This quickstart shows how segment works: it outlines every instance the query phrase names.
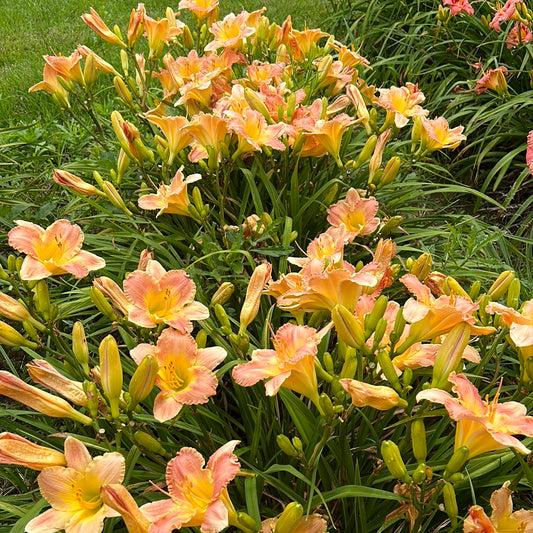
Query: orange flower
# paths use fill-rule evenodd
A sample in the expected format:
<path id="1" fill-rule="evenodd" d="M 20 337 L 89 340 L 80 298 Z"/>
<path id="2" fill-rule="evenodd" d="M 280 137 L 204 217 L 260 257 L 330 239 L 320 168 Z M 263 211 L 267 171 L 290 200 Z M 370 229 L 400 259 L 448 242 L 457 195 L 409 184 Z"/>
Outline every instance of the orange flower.
<path id="1" fill-rule="evenodd" d="M 174 328 L 183 333 L 189 332 L 194 328 L 190 320 L 203 320 L 209 318 L 209 310 L 202 304 L 193 300 L 196 292 L 196 288 L 194 283 L 183 270 L 172 270 L 167 272 L 156 260 L 148 260 L 145 271 L 137 270 L 128 275 L 124 283 L 124 290 L 127 297 L 133 306 L 129 309 L 128 320 L 142 327 L 152 328 L 163 323 Z"/>
<path id="2" fill-rule="evenodd" d="M 205 460 L 194 448 L 183 447 L 168 464 L 166 474 L 169 498 L 141 506 L 141 511 L 152 523 L 150 527 L 150 533 L 169 533 L 183 527 L 200 527 L 203 532 L 217 533 L 228 527 L 229 523 L 236 521 L 236 513 L 229 497 L 226 487 L 240 470 L 240 464 L 233 451 L 239 441 L 230 441 L 215 452 L 210 458 L 205 468 Z"/>
<path id="3" fill-rule="evenodd" d="M 53 508 L 32 519 L 26 526 L 25 532 L 29 533 L 56 532 L 64 529 L 66 533 L 77 533 L 83 531 L 98 533 L 102 531 L 105 517 L 120 516 L 117 512 L 103 503 L 100 497 L 100 490 L 103 485 L 121 483 L 125 473 L 125 458 L 119 453 L 113 452 L 91 459 L 88 451 L 83 443 L 72 437 L 67 437 L 65 444 L 66 467 L 54 466 L 45 468 L 38 476 L 39 488 L 42 495 Z"/>
<path id="4" fill-rule="evenodd" d="M 469 451 L 468 458 L 472 458 L 478 455 L 491 451 L 503 449 L 510 447 L 522 453 L 526 454 L 531 451 L 521 442 L 511 435 L 516 434 L 533 436 L 533 417 L 526 416 L 527 410 L 525 406 L 514 401 L 498 404 L 499 391 L 492 403 L 482 400 L 477 389 L 464 375 L 452 372 L 448 378 L 454 385 L 452 389 L 456 394 L 458 398 L 454 398 L 451 394 L 439 389 L 428 389 L 420 392 L 416 397 L 417 401 L 426 400 L 443 404 L 447 410 L 451 419 L 457 421 L 454 450 L 466 446 Z"/>
<path id="5" fill-rule="evenodd" d="M 149 48 L 149 57 L 151 58 L 160 55 L 164 43 L 171 41 L 174 37 L 183 33 L 183 29 L 184 23 L 175 19 L 173 21 L 166 18 L 156 20 L 144 14 L 144 27 L 146 31 Z"/>
<path id="6" fill-rule="evenodd" d="M 394 389 L 384 386 L 377 386 L 369 384 L 352 379 L 340 379 L 339 383 L 347 393 L 351 396 L 353 405 L 360 407 L 369 406 L 378 410 L 388 410 L 398 406 L 402 407 L 406 407 L 406 402 L 402 400 Z"/>
<path id="7" fill-rule="evenodd" d="M 171 329 L 165 329 L 159 338 L 156 347 L 148 344 L 140 344 L 129 353 L 138 365 L 148 355 L 154 355 L 160 368 L 155 382 L 161 391 L 157 396 L 154 403 L 154 417 L 159 421 L 164 422 L 176 416 L 184 405 L 196 405 L 206 403 L 211 396 L 215 395 L 218 382 L 213 369 L 226 358 L 226 351 L 218 346 L 200 349 L 191 335 L 183 334 Z"/>
<path id="8" fill-rule="evenodd" d="M 237 15 L 231 13 L 226 16 L 222 21 L 216 22 L 208 29 L 214 36 L 214 40 L 205 46 L 205 51 L 215 51 L 221 48 L 231 48 L 238 49 L 242 47 L 244 40 L 254 34 L 256 30 L 248 25 L 249 13 L 244 11 Z"/>
<path id="9" fill-rule="evenodd" d="M 163 156 L 167 165 L 171 166 L 176 156 L 189 145 L 192 139 L 191 135 L 183 128 L 190 123 L 185 117 L 179 116 L 161 116 L 154 113 L 148 113 L 144 116 L 151 122 L 157 125 L 163 133 L 167 142 Z"/>
<path id="10" fill-rule="evenodd" d="M 445 148 L 452 149 L 456 148 L 462 141 L 466 140 L 466 136 L 462 134 L 464 127 L 460 126 L 450 129 L 447 121 L 444 117 L 440 117 L 433 119 L 427 119 L 422 116 L 421 147 L 422 151 L 429 152 Z"/>
<path id="11" fill-rule="evenodd" d="M 517 22 L 510 31 L 506 40 L 506 45 L 508 49 L 512 49 L 529 42 L 533 39 L 533 34 L 530 29 L 527 25 L 521 22 Z"/>
<path id="12" fill-rule="evenodd" d="M 315 45 L 323 37 L 330 35 L 318 29 L 310 29 L 306 28 L 302 31 L 292 30 L 290 34 L 291 38 L 291 48 L 296 54 L 296 58 L 299 60 L 305 58 L 310 52 L 312 45 Z"/>
<path id="13" fill-rule="evenodd" d="M 214 12 L 218 10 L 219 0 L 180 0 L 179 4 L 178 9 L 187 9 L 193 12 L 193 13 L 198 19 L 203 20 L 208 17 L 210 13 Z"/>
<path id="14" fill-rule="evenodd" d="M 42 90 L 51 94 L 60 107 L 64 109 L 71 107 L 68 100 L 68 92 L 59 81 L 57 71 L 47 63 L 46 63 L 43 70 L 43 80 L 29 88 L 28 92 L 34 92 Z"/>
<path id="15" fill-rule="evenodd" d="M 493 492 L 490 499 L 490 505 L 492 509 L 492 513 L 490 519 L 486 514 L 482 507 L 477 505 L 470 507 L 467 518 L 464 523 L 464 533 L 533 533 L 533 511 L 528 511 L 523 509 L 513 512 L 513 505 L 511 497 L 513 491 L 509 490 L 510 481 L 506 481 L 501 488 Z"/>
<path id="16" fill-rule="evenodd" d="M 189 155 L 190 162 L 196 162 L 201 159 L 205 159 L 209 157 L 209 149 L 218 157 L 220 150 L 220 143 L 224 142 L 227 133 L 227 125 L 224 119 L 213 115 L 200 113 L 193 118 L 188 126 L 185 127 L 186 131 L 189 132 L 196 142 L 194 148 Z"/>
<path id="17" fill-rule="evenodd" d="M 81 55 L 77 50 L 67 57 L 59 55 L 60 56 L 49 56 L 47 55 L 43 56 L 47 64 L 51 66 L 56 71 L 57 75 L 62 77 L 67 82 L 73 81 L 83 86 L 83 76 L 80 65 Z"/>
<path id="18" fill-rule="evenodd" d="M 418 105 L 426 100 L 423 93 L 418 90 L 418 85 L 407 82 L 406 86 L 398 87 L 393 86 L 389 89 L 379 89 L 380 96 L 377 104 L 386 109 L 387 113 L 386 123 L 390 123 L 394 122 L 397 128 L 402 128 L 407 124 L 410 117 L 417 116 L 426 116 L 429 112 Z"/>
<path id="19" fill-rule="evenodd" d="M 378 203 L 374 197 L 364 198 L 365 191 L 358 190 L 351 188 L 347 193 L 345 199 L 329 207 L 327 221 L 334 227 L 339 227 L 342 223 L 345 227 L 347 232 L 347 237 L 352 240 L 359 235 L 365 235 L 371 233 L 376 229 L 380 222 L 379 218 L 375 217 L 379 207 Z"/>
<path id="20" fill-rule="evenodd" d="M 132 10 L 130 16 L 127 34 L 128 45 L 133 48 L 133 46 L 142 33 L 144 28 L 144 18 L 146 14 L 145 7 L 143 3 L 139 3 L 137 8 Z"/>
<path id="21" fill-rule="evenodd" d="M 450 6 L 450 14 L 452 17 L 457 15 L 462 12 L 468 13 L 466 15 L 472 16 L 474 13 L 474 11 L 468 0 L 443 0 L 443 6 Z"/>
<path id="22" fill-rule="evenodd" d="M 105 261 L 92 253 L 80 250 L 85 236 L 78 225 L 73 225 L 66 220 L 58 220 L 46 229 L 32 223 L 20 220 L 16 221 L 18 227 L 11 229 L 8 235 L 8 241 L 11 246 L 20 252 L 27 254 L 20 269 L 20 278 L 26 280 L 39 280 L 49 276 L 70 273 L 79 279 L 88 275 L 89 271 L 96 270 L 105 267 Z"/>
<path id="23" fill-rule="evenodd" d="M 84 22 L 103 39 L 107 42 L 112 44 L 116 44 L 124 48 L 128 47 L 115 33 L 110 30 L 108 26 L 104 23 L 102 19 L 94 9 L 90 8 L 90 14 L 83 14 L 81 17 Z"/>
<path id="24" fill-rule="evenodd" d="M 182 172 L 183 168 L 182 165 L 169 185 L 161 184 L 156 194 L 152 194 L 141 196 L 138 201 L 139 207 L 149 210 L 158 210 L 157 217 L 163 213 L 171 213 L 185 216 L 189 216 L 188 206 L 190 202 L 187 193 L 187 184 L 200 180 L 201 174 L 194 174 L 185 178 Z"/>
<path id="25" fill-rule="evenodd" d="M 39 471 L 52 466 L 64 466 L 66 462 L 64 454 L 55 450 L 43 446 L 37 445 L 15 434 L 6 432 L 0 433 L 0 464 L 18 465 Z"/>
<path id="26" fill-rule="evenodd" d="M 505 77 L 507 74 L 507 69 L 505 66 L 502 66 L 492 69 L 484 73 L 482 77 L 476 82 L 475 93 L 479 95 L 490 89 L 494 91 L 500 96 L 508 93 L 507 83 Z"/>
<path id="27" fill-rule="evenodd" d="M 499 8 L 494 15 L 494 16 L 488 26 L 492 28 L 497 32 L 501 32 L 500 22 L 510 20 L 520 20 L 520 16 L 516 9 L 516 4 L 524 2 L 522 0 L 507 0 L 503 7 Z"/>
<path id="28" fill-rule="evenodd" d="M 125 522 L 128 533 L 148 533 L 150 522 L 141 512 L 137 504 L 134 499 L 124 486 L 120 484 L 106 484 L 101 487 L 100 492 L 100 497 L 103 503 L 108 507 L 119 513 Z"/>
<path id="29" fill-rule="evenodd" d="M 318 408 L 319 403 L 318 398 L 317 381 L 314 364 L 318 345 L 329 328 L 325 328 L 319 332 L 312 328 L 305 326 L 298 326 L 288 323 L 279 328 L 272 340 L 274 349 L 263 349 L 254 351 L 250 362 L 235 367 L 233 371 L 233 377 L 238 385 L 245 386 L 252 386 L 261 380 L 268 379 L 265 383 L 266 395 L 271 396 L 276 395 L 281 386 L 288 388 L 311 399 Z"/>

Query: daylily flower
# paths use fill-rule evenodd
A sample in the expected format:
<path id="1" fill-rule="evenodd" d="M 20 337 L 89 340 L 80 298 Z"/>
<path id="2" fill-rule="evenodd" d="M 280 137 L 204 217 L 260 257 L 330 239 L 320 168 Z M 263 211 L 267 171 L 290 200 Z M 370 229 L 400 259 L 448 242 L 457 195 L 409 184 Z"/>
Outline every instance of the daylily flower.
<path id="1" fill-rule="evenodd" d="M 186 179 L 182 172 L 183 168 L 182 165 L 169 185 L 161 184 L 156 194 L 143 195 L 139 198 L 138 203 L 139 207 L 149 210 L 158 210 L 157 217 L 164 213 L 176 214 L 190 217 L 188 209 L 190 202 L 187 193 L 187 185 L 201 179 L 201 175 L 197 174 L 189 175 Z"/>
<path id="2" fill-rule="evenodd" d="M 187 9 L 193 12 L 193 13 L 198 19 L 203 20 L 209 16 L 209 14 L 213 12 L 218 9 L 219 0 L 180 0 L 179 4 L 178 9 Z"/>
<path id="3" fill-rule="evenodd" d="M 327 523 L 319 514 L 311 514 L 311 515 L 302 517 L 298 523 L 287 533 L 326 533 L 327 529 Z M 278 518 L 273 518 L 262 521 L 261 526 L 261 533 L 274 533 L 278 522 Z"/>
<path id="4" fill-rule="evenodd" d="M 62 109 L 70 108 L 70 105 L 68 99 L 69 92 L 61 84 L 58 79 L 57 71 L 47 63 L 46 63 L 43 70 L 43 81 L 39 82 L 28 89 L 28 92 L 34 92 L 43 90 L 51 95 Z"/>
<path id="5" fill-rule="evenodd" d="M 175 158 L 180 152 L 190 145 L 192 138 L 189 132 L 182 129 L 190 123 L 185 117 L 179 116 L 162 116 L 152 112 L 145 115 L 149 121 L 157 125 L 164 134 L 166 142 L 165 151 L 163 155 L 167 166 L 171 166 Z"/>
<path id="6" fill-rule="evenodd" d="M 56 466 L 63 466 L 67 463 L 64 454 L 53 449 L 35 444 L 15 434 L 6 432 L 0 433 L 0 464 L 18 465 L 39 471 L 47 467 Z"/>
<path id="7" fill-rule="evenodd" d="M 428 119 L 421 117 L 422 128 L 421 133 L 421 150 L 424 152 L 432 152 L 436 150 L 447 148 L 448 149 L 455 149 L 462 141 L 466 140 L 466 136 L 462 133 L 465 127 L 461 126 L 451 129 L 445 117 L 440 117 L 433 119 Z"/>
<path id="8" fill-rule="evenodd" d="M 105 194 L 94 186 L 86 182 L 80 178 L 64 170 L 55 169 L 53 173 L 53 181 L 80 194 L 88 196 L 97 195 L 105 196 Z"/>
<path id="9" fill-rule="evenodd" d="M 474 13 L 474 11 L 468 0 L 443 0 L 443 6 L 450 6 L 450 14 L 452 17 L 457 15 L 462 12 L 468 13 L 466 15 L 472 16 Z"/>
<path id="10" fill-rule="evenodd" d="M 88 275 L 89 271 L 96 270 L 105 267 L 105 260 L 91 253 L 81 250 L 84 234 L 78 225 L 72 225 L 68 220 L 58 220 L 46 229 L 29 222 L 17 220 L 18 227 L 11 229 L 8 235 L 8 243 L 18 251 L 26 254 L 20 270 L 20 277 L 24 280 L 39 280 L 49 276 L 70 273 L 79 279 Z"/>
<path id="11" fill-rule="evenodd" d="M 28 384 L 16 376 L 6 371 L 0 371 L 0 394 L 8 397 L 48 416 L 59 418 L 69 418 L 85 425 L 91 425 L 92 421 L 89 417 L 79 412 L 63 399 L 41 390 Z"/>
<path id="12" fill-rule="evenodd" d="M 290 44 L 294 55 L 297 60 L 301 60 L 307 56 L 313 44 L 315 45 L 322 37 L 327 37 L 329 34 L 318 29 L 310 29 L 306 28 L 302 31 L 292 30 L 290 34 L 291 39 Z"/>
<path id="13" fill-rule="evenodd" d="M 513 492 L 509 489 L 510 481 L 506 481 L 501 488 L 493 492 L 490 499 L 490 505 L 492 509 L 492 513 L 490 519 L 486 514 L 482 507 L 477 505 L 470 507 L 467 518 L 464 523 L 464 533 L 533 533 L 533 511 L 528 511 L 523 509 L 513 512 L 513 505 L 511 496 Z"/>
<path id="14" fill-rule="evenodd" d="M 83 531 L 98 533 L 102 531 L 105 518 L 119 516 L 117 512 L 103 503 L 100 497 L 100 490 L 103 485 L 121 483 L 125 473 L 125 459 L 119 452 L 107 453 L 92 460 L 85 445 L 74 437 L 67 437 L 65 444 L 66 467 L 56 466 L 46 468 L 39 474 L 38 479 L 40 492 L 52 508 L 28 522 L 25 531 L 29 533 L 53 533 L 64 529 L 66 533 L 78 533 Z"/>
<path id="15" fill-rule="evenodd" d="M 118 71 L 110 64 L 85 45 L 78 45 L 77 50 L 85 60 L 91 55 L 96 68 L 102 72 L 108 74 L 112 74 L 116 76 L 120 75 Z"/>
<path id="16" fill-rule="evenodd" d="M 527 43 L 533 40 L 533 34 L 528 26 L 521 22 L 517 22 L 510 31 L 506 40 L 506 45 L 508 49 L 511 49 Z"/>
<path id="17" fill-rule="evenodd" d="M 125 487 L 120 484 L 106 484 L 101 487 L 100 492 L 100 496 L 103 503 L 107 506 L 119 513 L 122 517 L 129 533 L 148 533 L 150 523 L 148 519 L 143 515 L 134 499 Z"/>
<path id="18" fill-rule="evenodd" d="M 245 386 L 251 386 L 264 379 L 268 379 L 265 383 L 266 394 L 270 396 L 277 394 L 281 385 L 305 396 L 318 405 L 317 381 L 314 363 L 318 345 L 329 328 L 324 329 L 319 332 L 312 328 L 305 326 L 297 326 L 289 323 L 281 326 L 272 339 L 274 349 L 265 349 L 255 350 L 252 354 L 252 361 L 233 368 L 233 377 L 238 385 Z"/>
<path id="19" fill-rule="evenodd" d="M 533 174 L 533 130 L 529 132 L 527 139 L 526 165 L 527 164 L 528 165 L 530 172 L 530 174 Z"/>
<path id="20" fill-rule="evenodd" d="M 146 15 L 144 15 L 143 21 L 148 41 L 149 49 L 149 57 L 151 58 L 160 54 L 164 43 L 171 41 L 174 37 L 183 33 L 184 23 L 175 19 L 173 21 L 166 18 L 156 20 Z"/>
<path id="21" fill-rule="evenodd" d="M 242 47 L 244 39 L 248 38 L 256 32 L 255 28 L 248 25 L 249 13 L 244 11 L 237 15 L 231 13 L 227 15 L 222 21 L 216 22 L 208 29 L 214 36 L 214 40 L 205 46 L 205 51 L 215 51 L 221 48 L 231 48 L 238 49 Z"/>
<path id="22" fill-rule="evenodd" d="M 410 117 L 417 116 L 426 116 L 429 112 L 422 108 L 419 104 L 425 101 L 425 97 L 423 93 L 418 90 L 418 85 L 407 82 L 406 86 L 398 87 L 393 86 L 389 89 L 379 89 L 380 96 L 377 104 L 386 109 L 387 113 L 386 123 L 390 123 L 394 122 L 397 128 L 402 128 L 407 124 Z"/>
<path id="23" fill-rule="evenodd" d="M 488 26 L 492 28 L 497 32 L 501 32 L 500 22 L 511 20 L 519 20 L 519 15 L 516 9 L 516 4 L 524 2 L 522 0 L 507 0 L 503 7 L 499 8 L 494 15 L 494 16 Z"/>
<path id="24" fill-rule="evenodd" d="M 110 30 L 108 26 L 104 23 L 102 19 L 94 9 L 90 8 L 90 14 L 83 14 L 81 17 L 84 22 L 103 39 L 107 42 L 112 44 L 116 44 L 124 48 L 128 47 L 115 33 Z"/>
<path id="25" fill-rule="evenodd" d="M 203 320 L 209 318 L 209 311 L 203 304 L 194 301 L 196 290 L 194 282 L 188 278 L 187 274 L 181 270 L 166 271 L 161 264 L 154 260 L 148 260 L 145 271 L 136 270 L 128 276 L 124 282 L 124 291 L 128 299 L 134 307 L 129 309 L 128 320 L 142 327 L 152 328 L 159 324 L 163 323 L 174 328 L 183 333 L 189 332 L 194 328 L 190 320 Z"/>
<path id="26" fill-rule="evenodd" d="M 130 352 L 137 365 L 148 355 L 152 355 L 156 358 L 159 368 L 156 383 L 161 391 L 157 396 L 154 403 L 154 417 L 161 422 L 167 421 L 178 414 L 183 405 L 194 405 L 206 403 L 211 396 L 215 395 L 218 382 L 213 370 L 226 356 L 226 351 L 220 347 L 198 348 L 192 336 L 180 333 L 171 329 L 165 329 L 157 341 L 157 346 L 146 344 L 140 344 Z"/>
<path id="27" fill-rule="evenodd" d="M 185 130 L 190 133 L 196 142 L 193 149 L 189 155 L 190 162 L 196 162 L 201 159 L 205 159 L 209 157 L 209 149 L 211 149 L 218 159 L 220 151 L 220 143 L 223 143 L 228 132 L 226 120 L 222 118 L 208 114 L 200 113 L 191 120 L 189 125 L 185 127 Z"/>
<path id="28" fill-rule="evenodd" d="M 240 441 L 230 441 L 215 452 L 210 458 L 204 469 L 205 461 L 199 452 L 192 448 L 185 447 L 167 464 L 166 479 L 170 498 L 143 505 L 140 511 L 152 522 L 150 533 L 170 533 L 175 529 L 186 527 L 200 527 L 201 533 L 216 533 L 221 531 L 236 519 L 236 513 L 229 497 L 226 487 L 240 470 L 240 464 L 233 450 Z"/>
<path id="29" fill-rule="evenodd" d="M 327 219 L 329 224 L 334 227 L 338 227 L 342 224 L 346 227 L 347 235 L 352 241 L 357 235 L 365 235 L 373 232 L 379 224 L 380 219 L 375 216 L 380 206 L 374 197 L 364 198 L 365 192 L 351 188 L 346 194 L 345 199 L 329 207 L 327 211 L 328 216 Z"/>
<path id="30" fill-rule="evenodd" d="M 65 81 L 69 82 L 73 81 L 83 86 L 83 76 L 80 65 L 80 61 L 82 57 L 78 50 L 76 50 L 69 56 L 51 56 L 47 55 L 43 56 L 46 63 L 56 71 L 57 75 L 62 77 Z"/>
<path id="31" fill-rule="evenodd" d="M 145 7 L 143 3 L 139 3 L 136 9 L 132 9 L 130 16 L 128 27 L 127 34 L 128 45 L 132 48 L 135 43 L 142 33 L 144 28 L 144 18 L 146 14 Z"/>
<path id="32" fill-rule="evenodd" d="M 448 379 L 454 385 L 452 389 L 457 398 L 440 389 L 428 389 L 420 392 L 416 397 L 417 401 L 426 400 L 443 404 L 447 410 L 450 417 L 457 422 L 454 449 L 457 450 L 465 445 L 469 451 L 468 457 L 471 458 L 487 452 L 511 447 L 524 454 L 531 452 L 523 443 L 511 435 L 518 434 L 533 436 L 533 417 L 526 416 L 527 410 L 524 405 L 514 401 L 498 404 L 498 393 L 492 402 L 482 400 L 477 389 L 464 375 L 452 372 Z"/>
<path id="33" fill-rule="evenodd" d="M 507 84 L 505 77 L 507 74 L 507 69 L 505 66 L 501 66 L 494 69 L 489 70 L 476 82 L 475 93 L 479 95 L 490 89 L 496 92 L 500 95 L 507 94 L 508 90 Z"/>
<path id="34" fill-rule="evenodd" d="M 351 397 L 353 405 L 360 407 L 370 406 L 378 410 L 388 410 L 398 406 L 406 406 L 405 401 L 401 399 L 396 391 L 389 387 L 372 385 L 352 379 L 340 379 L 339 383 L 343 388 Z"/>

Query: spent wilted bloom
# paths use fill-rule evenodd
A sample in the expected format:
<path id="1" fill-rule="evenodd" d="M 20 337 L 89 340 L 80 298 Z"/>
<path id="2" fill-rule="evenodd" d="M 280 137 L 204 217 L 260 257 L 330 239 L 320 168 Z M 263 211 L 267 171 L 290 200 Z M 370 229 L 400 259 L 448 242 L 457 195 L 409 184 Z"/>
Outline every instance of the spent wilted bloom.
<path id="1" fill-rule="evenodd" d="M 478 95 L 483 93 L 490 89 L 496 92 L 500 95 L 507 94 L 507 83 L 505 77 L 507 74 L 507 69 L 505 66 L 501 66 L 494 69 L 489 70 L 483 74 L 483 75 L 476 83 L 475 91 Z"/>
<path id="2" fill-rule="evenodd" d="M 240 464 L 233 450 L 239 442 L 234 440 L 229 442 L 220 448 L 211 456 L 206 465 L 203 457 L 197 450 L 187 447 L 182 448 L 174 458 L 167 464 L 166 481 L 170 498 L 143 505 L 140 511 L 152 522 L 150 533 L 169 533 L 183 527 L 199 527 L 203 533 L 216 533 L 222 531 L 232 522 L 236 522 L 236 513 L 227 491 L 227 486 L 240 470 Z"/>
<path id="3" fill-rule="evenodd" d="M 455 16 L 463 12 L 467 13 L 467 15 L 472 16 L 474 13 L 474 11 L 468 0 L 443 0 L 443 6 L 450 6 L 450 15 Z"/>
<path id="4" fill-rule="evenodd" d="M 11 229 L 8 235 L 8 243 L 18 251 L 26 254 L 20 270 L 20 277 L 24 280 L 38 280 L 53 275 L 59 275 L 67 273 L 73 274 L 78 279 L 87 276 L 90 271 L 105 267 L 105 261 L 94 254 L 81 250 L 84 234 L 78 225 L 72 224 L 66 220 L 61 219 L 49 226 L 46 230 L 35 224 L 21 220 L 15 221 L 19 226 Z"/>
<path id="5" fill-rule="evenodd" d="M 39 471 L 47 467 L 56 466 L 63 466 L 67 463 L 64 454 L 53 449 L 35 444 L 22 437 L 12 433 L 4 432 L 0 434 L 0 464 L 17 465 L 22 466 Z"/>
<path id="6" fill-rule="evenodd" d="M 533 511 L 521 509 L 517 511 L 513 512 L 512 491 L 509 489 L 510 481 L 506 481 L 501 488 L 493 492 L 490 498 L 490 505 L 492 509 L 492 513 L 490 519 L 481 506 L 477 505 L 470 507 L 468 511 L 468 516 L 464 522 L 464 533 L 533 533 Z"/>
<path id="7" fill-rule="evenodd" d="M 387 111 L 387 122 L 390 123 L 394 122 L 397 128 L 402 128 L 407 124 L 410 117 L 417 116 L 425 116 L 429 113 L 418 104 L 425 102 L 425 96 L 418 88 L 418 84 L 414 84 L 407 82 L 406 86 L 398 87 L 393 86 L 389 89 L 379 89 L 380 96 L 377 103 Z"/>
<path id="8" fill-rule="evenodd" d="M 64 529 L 66 533 L 78 533 L 82 531 L 100 533 L 104 526 L 104 518 L 119 516 L 118 512 L 102 502 L 100 495 L 100 487 L 110 484 L 120 484 L 123 480 L 125 472 L 125 461 L 123 456 L 115 451 L 92 459 L 85 445 L 80 441 L 72 437 L 65 439 L 65 451 L 66 467 L 54 466 L 43 469 L 38 478 L 40 492 L 52 507 L 29 522 L 24 530 L 28 533 L 53 533 Z"/>
<path id="9" fill-rule="evenodd" d="M 181 166 L 169 185 L 161 184 L 158 189 L 157 193 L 153 194 L 144 195 L 139 198 L 138 203 L 139 207 L 149 210 L 158 210 L 157 217 L 164 213 L 175 214 L 185 216 L 189 216 L 188 207 L 190 203 L 187 191 L 187 185 L 201 179 L 201 175 L 197 174 L 189 175 L 186 179 L 182 172 L 184 166 Z"/>
<path id="10" fill-rule="evenodd" d="M 154 260 L 148 260 L 145 271 L 137 270 L 127 276 L 124 282 L 124 292 L 133 307 L 129 308 L 128 319 L 132 322 L 142 327 L 153 328 L 160 324 L 166 324 L 182 332 L 189 332 L 194 328 L 190 320 L 206 320 L 209 316 L 208 308 L 199 302 L 194 301 L 196 286 L 183 270 L 172 270 L 167 272 L 161 264 Z"/>
<path id="11" fill-rule="evenodd" d="M 180 333 L 169 328 L 163 331 L 157 342 L 157 346 L 146 344 L 140 344 L 130 352 L 132 357 L 139 365 L 147 355 L 153 355 L 158 363 L 159 369 L 156 379 L 156 384 L 161 391 L 157 396 L 154 403 L 154 417 L 161 422 L 167 421 L 177 415 L 184 405 L 196 405 L 206 403 L 216 392 L 218 381 L 212 370 L 226 358 L 226 351 L 218 346 L 200 349 L 191 335 Z"/>
<path id="12" fill-rule="evenodd" d="M 523 443 L 512 435 L 517 434 L 529 436 L 533 436 L 533 417 L 526 416 L 527 410 L 525 405 L 512 401 L 498 404 L 499 391 L 493 401 L 482 400 L 476 387 L 470 382 L 466 376 L 452 372 L 449 376 L 449 381 L 454 384 L 452 391 L 457 395 L 457 399 L 449 393 L 439 389 L 429 389 L 419 392 L 416 401 L 425 400 L 443 404 L 447 410 L 450 418 L 457 422 L 454 449 L 458 450 L 464 446 L 468 448 L 468 457 L 472 458 L 486 452 L 503 449 L 510 447 L 524 454 L 531 452 Z"/>

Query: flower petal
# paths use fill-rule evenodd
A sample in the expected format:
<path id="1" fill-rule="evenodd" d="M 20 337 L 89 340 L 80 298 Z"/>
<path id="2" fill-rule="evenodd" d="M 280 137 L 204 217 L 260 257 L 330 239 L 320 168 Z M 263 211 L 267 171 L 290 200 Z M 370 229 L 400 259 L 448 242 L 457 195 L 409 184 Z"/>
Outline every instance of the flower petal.
<path id="1" fill-rule="evenodd" d="M 92 459 L 85 445 L 77 439 L 69 436 L 65 441 L 64 445 L 65 455 L 68 467 L 80 472 L 84 472 L 87 467 L 90 463 Z"/>
<path id="2" fill-rule="evenodd" d="M 64 529 L 66 525 L 71 517 L 71 512 L 62 512 L 55 509 L 49 509 L 32 520 L 26 525 L 25 532 L 28 533 L 55 533 L 60 530 Z"/>

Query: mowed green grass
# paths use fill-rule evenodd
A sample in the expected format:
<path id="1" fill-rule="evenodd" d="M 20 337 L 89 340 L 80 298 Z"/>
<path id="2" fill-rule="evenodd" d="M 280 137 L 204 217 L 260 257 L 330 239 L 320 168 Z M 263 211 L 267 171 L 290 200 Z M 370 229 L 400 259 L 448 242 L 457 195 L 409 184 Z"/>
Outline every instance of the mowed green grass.
<path id="1" fill-rule="evenodd" d="M 45 113 L 55 112 L 52 101 L 45 94 L 28 94 L 28 88 L 42 80 L 43 55 L 70 55 L 78 44 L 85 44 L 114 63 L 118 59 L 117 48 L 105 43 L 83 23 L 80 16 L 93 7 L 110 27 L 117 23 L 125 34 L 131 9 L 137 6 L 137 0 L 28 0 L 22 4 L 16 0 L 1 0 L 0 5 L 0 126 L 33 122 Z M 297 3 L 277 0 L 220 0 L 221 16 L 231 12 L 240 12 L 243 8 L 249 11 L 267 7 L 266 15 L 273 21 L 281 22 L 290 14 L 296 26 L 318 27 L 325 14 L 329 2 L 325 0 L 301 0 Z M 147 0 L 145 4 L 147 13 L 154 18 L 165 16 L 165 10 L 168 5 L 176 10 L 180 1 L 168 2 L 164 0 Z"/>

